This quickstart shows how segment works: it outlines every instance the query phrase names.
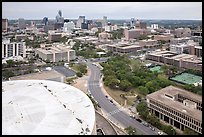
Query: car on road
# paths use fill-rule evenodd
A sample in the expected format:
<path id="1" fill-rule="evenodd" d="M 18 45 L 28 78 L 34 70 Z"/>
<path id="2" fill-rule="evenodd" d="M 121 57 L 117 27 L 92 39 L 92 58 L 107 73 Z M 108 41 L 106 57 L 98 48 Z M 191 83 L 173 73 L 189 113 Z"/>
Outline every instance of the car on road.
<path id="1" fill-rule="evenodd" d="M 155 131 L 155 128 L 151 126 L 149 126 L 150 129 L 154 131 Z"/>
<path id="2" fill-rule="evenodd" d="M 148 127 L 150 125 L 146 122 L 142 122 L 143 125 Z"/>
<path id="3" fill-rule="evenodd" d="M 110 103 L 113 103 L 112 99 L 111 101 L 110 99 Z"/>
<path id="4" fill-rule="evenodd" d="M 105 95 L 106 98 L 109 98 L 107 97 L 109 96 Z"/>
<path id="5" fill-rule="evenodd" d="M 142 120 L 138 118 L 137 118 L 136 117 L 136 121 L 140 122 L 141 124 Z"/>
<path id="6" fill-rule="evenodd" d="M 163 132 L 160 131 L 159 130 L 158 135 L 163 135 Z"/>

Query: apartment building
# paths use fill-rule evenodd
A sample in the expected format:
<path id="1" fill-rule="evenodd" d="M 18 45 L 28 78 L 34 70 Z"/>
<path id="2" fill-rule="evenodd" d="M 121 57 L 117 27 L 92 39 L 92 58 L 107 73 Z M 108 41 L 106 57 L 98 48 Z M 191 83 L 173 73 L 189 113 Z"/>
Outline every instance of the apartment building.
<path id="1" fill-rule="evenodd" d="M 35 49 L 35 54 L 38 54 L 40 58 L 42 58 L 44 60 L 49 60 L 51 62 L 58 62 L 63 60 L 64 61 L 68 61 L 68 62 L 75 59 L 75 50 L 73 50 L 68 47 L 67 47 L 60 45 L 52 46 L 54 45 L 50 46 L 47 46 L 40 48 Z"/>
<path id="2" fill-rule="evenodd" d="M 10 57 L 19 56 L 26 57 L 26 49 L 25 42 L 10 42 L 10 39 L 2 39 L 2 58 L 6 58 Z"/>
<path id="3" fill-rule="evenodd" d="M 201 134 L 202 134 L 202 97 L 198 95 L 188 91 L 187 91 L 173 86 L 169 86 L 146 96 L 147 103 L 151 113 L 156 115 L 159 119 L 166 122 L 174 127 L 183 131 L 185 128 L 189 128 Z"/>

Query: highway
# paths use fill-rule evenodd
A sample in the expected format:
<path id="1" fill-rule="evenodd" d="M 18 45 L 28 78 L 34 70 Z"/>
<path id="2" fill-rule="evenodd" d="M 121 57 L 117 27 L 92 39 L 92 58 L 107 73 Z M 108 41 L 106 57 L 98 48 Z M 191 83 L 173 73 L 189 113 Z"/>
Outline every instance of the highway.
<path id="1" fill-rule="evenodd" d="M 109 119 L 110 119 L 115 122 L 113 123 L 118 123 L 124 127 L 132 126 L 133 127 L 141 132 L 145 135 L 157 135 L 157 133 L 156 132 L 151 130 L 150 128 L 143 125 L 137 121 L 133 119 L 131 119 L 129 115 L 123 111 L 122 110 L 122 109 L 117 107 L 117 106 L 110 102 L 110 100 L 106 98 L 104 94 L 101 89 L 100 84 L 101 73 L 99 68 L 96 66 L 92 64 L 93 63 L 89 61 L 85 64 L 87 64 L 91 71 L 91 74 L 88 81 L 88 89 L 91 93 L 91 94 L 94 98 L 99 104 L 102 109 L 103 110 L 105 111 Z"/>

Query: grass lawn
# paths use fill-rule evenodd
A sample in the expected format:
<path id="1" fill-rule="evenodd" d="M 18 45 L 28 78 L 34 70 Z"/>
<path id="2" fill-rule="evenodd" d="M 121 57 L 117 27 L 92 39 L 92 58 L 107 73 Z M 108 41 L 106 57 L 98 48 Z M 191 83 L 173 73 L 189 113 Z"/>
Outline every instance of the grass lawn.
<path id="1" fill-rule="evenodd" d="M 125 100 L 125 99 L 120 97 L 121 94 L 127 95 L 131 95 L 130 91 L 128 92 L 126 92 L 119 90 L 112 89 L 104 85 L 104 88 L 109 95 L 117 102 L 121 105 L 124 106 Z M 135 97 L 126 97 L 128 98 L 127 101 L 127 105 L 129 106 L 133 104 L 135 99 Z"/>

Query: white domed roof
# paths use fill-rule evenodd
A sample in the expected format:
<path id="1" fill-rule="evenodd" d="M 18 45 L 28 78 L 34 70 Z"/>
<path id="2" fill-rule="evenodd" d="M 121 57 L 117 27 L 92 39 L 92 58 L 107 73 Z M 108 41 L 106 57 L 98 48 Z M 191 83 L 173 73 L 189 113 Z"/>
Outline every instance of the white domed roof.
<path id="1" fill-rule="evenodd" d="M 23 134 L 32 135 L 44 135 L 53 134 L 61 135 L 84 134 L 91 134 L 94 128 L 95 120 L 95 111 L 93 105 L 91 101 L 83 92 L 76 88 L 66 84 L 58 82 L 43 80 L 19 80 L 15 81 L 10 81 L 2 82 L 2 134 L 6 135 L 10 134 L 25 135 Z"/>

